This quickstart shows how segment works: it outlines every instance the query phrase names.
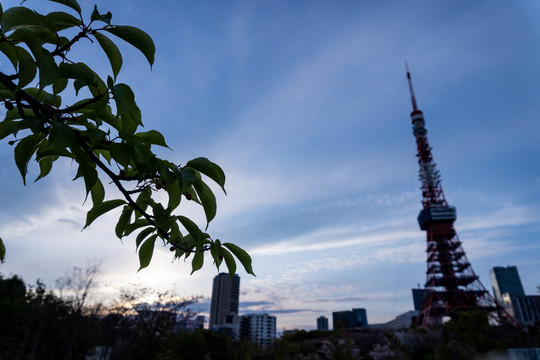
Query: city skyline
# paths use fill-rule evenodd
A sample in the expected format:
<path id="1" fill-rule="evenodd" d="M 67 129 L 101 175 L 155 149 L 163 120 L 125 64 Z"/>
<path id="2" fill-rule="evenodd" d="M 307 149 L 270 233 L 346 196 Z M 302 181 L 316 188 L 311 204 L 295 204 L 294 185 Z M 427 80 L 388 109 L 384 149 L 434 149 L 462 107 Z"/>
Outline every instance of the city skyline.
<path id="1" fill-rule="evenodd" d="M 125 46 L 124 66 L 118 80 L 132 85 L 146 128 L 161 131 L 172 150 L 154 150 L 180 164 L 201 155 L 221 165 L 227 177 L 227 196 L 218 193 L 218 214 L 207 230 L 214 238 L 237 244 L 251 253 L 256 278 L 237 268 L 242 280 L 239 315 L 263 310 L 277 317 L 278 331 L 295 328 L 314 329 L 318 317 L 355 308 L 366 308 L 370 323 L 383 323 L 413 308 L 411 289 L 426 281 L 426 240 L 415 219 L 422 207 L 415 144 L 409 116 L 411 110 L 405 65 L 408 61 L 419 107 L 423 112 L 448 204 L 457 208 L 455 227 L 474 270 L 489 292 L 489 268 L 515 264 L 519 269 L 525 293 L 535 295 L 540 264 L 540 116 L 540 46 L 539 3 L 527 0 L 521 2 L 460 0 L 449 3 L 384 1 L 375 3 L 352 1 L 191 3 L 187 0 L 156 5 L 136 0 L 130 2 L 79 1 L 88 17 L 95 2 L 100 11 L 112 11 L 113 23 L 137 26 L 150 34 L 156 43 L 156 60 L 151 70 L 143 56 Z M 0 197 L 0 234 L 7 247 L 6 261 L 0 268 L 1 275 L 18 274 L 30 285 L 39 278 L 49 286 L 71 266 L 83 266 L 88 259 L 103 259 L 103 274 L 97 296 L 111 299 L 123 285 L 135 283 L 160 289 L 175 289 L 181 296 L 202 295 L 201 312 L 208 314 L 213 279 L 218 273 L 208 256 L 204 268 L 190 276 L 190 261 L 171 262 L 169 249 L 157 247 L 150 267 L 137 273 L 138 263 L 133 237 L 119 241 L 114 235 L 115 213 L 101 218 L 81 232 L 90 203 L 84 204 L 84 183 L 72 180 L 76 171 L 70 163 L 58 164 L 48 177 L 24 187 L 13 158 L 13 146 L 0 141 Z M 111 65 L 99 52 L 80 51 L 79 55 L 107 74 Z M 188 203 L 185 212 L 204 227 L 204 214 Z M 34 0 L 23 5 L 57 11 L 61 5 Z M 20 1 L 2 1 L 3 9 L 20 5 Z M 37 170 L 32 161 L 29 178 L 34 180 Z"/>

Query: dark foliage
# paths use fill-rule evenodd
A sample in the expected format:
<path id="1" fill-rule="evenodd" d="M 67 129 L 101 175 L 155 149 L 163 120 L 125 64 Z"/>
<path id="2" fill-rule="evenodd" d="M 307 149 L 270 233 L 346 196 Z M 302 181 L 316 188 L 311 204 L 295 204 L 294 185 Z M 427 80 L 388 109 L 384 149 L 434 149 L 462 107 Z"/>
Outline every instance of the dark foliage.
<path id="1" fill-rule="evenodd" d="M 61 299 L 45 288 L 44 284 L 38 281 L 34 288 L 27 289 L 23 281 L 16 276 L 6 279 L 0 278 L 0 304 L 2 311 L 0 311 L 0 359 L 84 359 L 84 354 L 97 345 L 99 340 L 96 336 L 99 324 L 97 317 L 90 315 L 84 315 L 79 311 L 75 311 L 72 304 Z"/>
<path id="2" fill-rule="evenodd" d="M 77 301 L 60 298 L 50 291 L 39 281 L 32 287 L 27 287 L 18 276 L 6 278 L 0 276 L 0 359 L 85 359 L 90 353 L 100 359 L 121 360 L 182 360 L 186 359 L 225 360 L 247 360 L 362 359 L 474 359 L 486 354 L 503 352 L 509 348 L 540 347 L 540 323 L 523 330 L 505 326 L 490 326 L 484 313 L 464 312 L 439 328 L 426 329 L 414 328 L 391 332 L 370 328 L 352 331 L 301 331 L 285 335 L 275 341 L 274 346 L 268 349 L 262 349 L 247 341 L 235 341 L 224 335 L 203 329 L 185 331 L 177 327 L 171 313 L 181 313 L 188 317 L 194 315 L 189 308 L 199 299 L 193 298 L 176 301 L 169 293 L 152 292 L 159 301 L 150 304 L 137 301 L 137 295 L 148 294 L 148 289 L 136 289 L 122 294 L 120 306 L 109 309 L 107 315 L 97 316 L 96 312 L 80 307 Z"/>

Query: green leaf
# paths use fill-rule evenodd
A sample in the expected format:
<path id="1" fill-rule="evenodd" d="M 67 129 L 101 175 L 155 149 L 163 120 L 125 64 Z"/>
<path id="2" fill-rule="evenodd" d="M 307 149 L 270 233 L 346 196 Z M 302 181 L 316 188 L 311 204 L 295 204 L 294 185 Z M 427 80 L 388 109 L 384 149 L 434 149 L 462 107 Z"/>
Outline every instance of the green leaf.
<path id="1" fill-rule="evenodd" d="M 186 229 L 189 233 L 195 240 L 196 241 L 203 238 L 203 234 L 202 232 L 194 222 L 190 219 L 184 216 L 177 216 L 177 218 L 180 222 Z"/>
<path id="2" fill-rule="evenodd" d="M 0 263 L 3 263 L 5 260 L 6 249 L 2 239 L 0 237 Z"/>
<path id="3" fill-rule="evenodd" d="M 63 78 L 75 79 L 84 81 L 86 85 L 97 87 L 98 83 L 96 77 L 98 76 L 85 64 L 80 62 L 72 64 L 63 62 L 59 66 L 59 76 Z"/>
<path id="4" fill-rule="evenodd" d="M 221 254 L 222 254 L 228 269 L 231 278 L 235 273 L 236 271 L 236 263 L 232 255 L 227 249 L 222 247 L 221 250 Z"/>
<path id="5" fill-rule="evenodd" d="M 209 222 L 215 217 L 217 209 L 216 199 L 212 191 L 202 180 L 199 175 L 194 181 L 193 186 L 197 192 L 199 198 L 204 210 L 207 222 L 207 228 Z"/>
<path id="6" fill-rule="evenodd" d="M 80 177 L 83 177 L 85 183 L 86 193 L 87 197 L 93 187 L 96 183 L 98 179 L 98 175 L 95 167 L 95 163 L 91 160 L 89 156 L 77 142 L 74 142 L 70 147 L 74 160 L 79 163 L 77 174 L 74 180 Z"/>
<path id="7" fill-rule="evenodd" d="M 16 69 L 17 67 L 18 60 L 17 53 L 14 46 L 5 42 L 0 42 L 0 50 L 11 62 L 14 68 Z"/>
<path id="8" fill-rule="evenodd" d="M 119 164 L 125 168 L 126 168 L 131 160 L 132 154 L 132 147 L 124 143 L 113 143 L 110 147 L 110 154 L 113 159 Z"/>
<path id="9" fill-rule="evenodd" d="M 25 43 L 28 47 L 36 59 L 40 56 L 43 45 L 46 43 L 56 46 L 59 40 L 55 32 L 43 26 L 37 27 L 29 27 L 19 28 L 8 37 L 14 41 L 21 41 Z"/>
<path id="10" fill-rule="evenodd" d="M 139 132 L 134 135 L 139 138 L 145 142 L 151 144 L 160 145 L 158 146 L 168 147 L 162 134 L 159 132 L 155 130 L 149 130 L 151 131 L 143 132 Z"/>
<path id="11" fill-rule="evenodd" d="M 100 33 L 95 33 L 94 35 L 99 44 L 104 51 L 110 62 L 115 80 L 122 66 L 123 61 L 121 53 L 116 45 L 108 38 Z"/>
<path id="12" fill-rule="evenodd" d="M 114 81 L 112 77 L 111 76 L 107 76 L 107 86 L 110 90 L 111 89 L 114 87 Z"/>
<path id="13" fill-rule="evenodd" d="M 184 246 L 188 249 L 194 249 L 196 245 L 196 242 L 194 238 L 189 234 L 185 235 L 187 236 L 184 236 L 182 244 Z M 189 252 L 188 254 L 185 255 L 189 255 Z"/>
<path id="14" fill-rule="evenodd" d="M 22 119 L 19 123 L 19 130 L 28 129 L 29 129 L 35 134 L 36 134 L 40 132 L 42 127 L 42 122 L 41 120 L 34 117 L 28 113 L 25 113 L 26 117 Z M 6 113 L 6 117 L 7 119 L 7 115 Z M 13 135 L 17 135 L 16 133 Z"/>
<path id="15" fill-rule="evenodd" d="M 72 145 L 75 141 L 75 134 L 71 127 L 63 123 L 57 123 L 52 125 L 50 131 L 49 140 L 51 144 L 51 147 L 63 149 L 68 147 Z"/>
<path id="16" fill-rule="evenodd" d="M 230 250 L 240 261 L 248 274 L 256 275 L 253 272 L 251 262 L 252 264 L 252 262 L 251 258 L 248 253 L 236 245 L 231 243 L 223 243 L 223 247 L 224 246 Z"/>
<path id="17" fill-rule="evenodd" d="M 122 84 L 117 84 L 113 87 L 112 92 L 113 90 L 113 96 L 116 102 L 117 112 L 119 116 L 131 110 L 135 105 L 136 107 L 134 93 L 128 85 L 120 83 Z"/>
<path id="18" fill-rule="evenodd" d="M 151 199 L 151 189 L 147 186 L 139 195 L 136 200 L 136 204 L 140 207 L 142 211 L 146 211 L 147 208 L 150 203 Z M 142 215 L 138 211 L 135 216 L 138 217 Z"/>
<path id="19" fill-rule="evenodd" d="M 85 64 L 80 62 L 73 64 L 69 64 L 64 62 L 59 64 L 59 77 L 73 79 L 75 78 L 74 87 L 77 92 L 82 86 L 87 86 L 94 97 L 101 95 L 107 92 L 107 87 L 102 79 L 92 70 Z"/>
<path id="20" fill-rule="evenodd" d="M 193 169 L 188 167 L 183 167 L 180 172 L 183 188 L 182 187 L 182 192 L 188 191 L 188 190 L 193 184 L 196 178 L 196 173 Z"/>
<path id="21" fill-rule="evenodd" d="M 54 59 L 50 52 L 45 49 L 41 49 L 41 53 L 36 62 L 39 70 L 40 88 L 41 89 L 48 85 L 54 84 L 58 78 L 59 73 L 58 68 Z"/>
<path id="22" fill-rule="evenodd" d="M 91 15 L 91 21 L 102 21 L 109 25 L 112 18 L 112 14 L 109 12 L 106 13 L 108 14 L 100 14 L 97 8 L 97 4 L 96 6 L 95 4 L 94 9 Z"/>
<path id="23" fill-rule="evenodd" d="M 141 246 L 139 252 L 140 268 L 137 270 L 139 271 L 144 268 L 148 266 L 150 262 L 153 255 L 154 245 L 155 247 L 155 241 L 157 237 L 157 234 L 154 234 L 145 241 Z"/>
<path id="24" fill-rule="evenodd" d="M 91 128 L 81 133 L 88 137 L 89 143 L 91 147 L 100 146 L 107 142 L 107 132 L 104 131 L 98 128 Z"/>
<path id="25" fill-rule="evenodd" d="M 92 222 L 100 216 L 114 209 L 115 208 L 125 204 L 126 202 L 120 199 L 114 199 L 116 200 L 111 200 L 99 203 L 89 210 L 87 214 L 86 224 L 85 224 L 84 228 L 88 227 Z"/>
<path id="26" fill-rule="evenodd" d="M 213 243 L 212 243 L 210 248 L 211 254 L 215 262 L 218 271 L 221 264 L 223 260 L 222 250 L 221 243 L 219 239 L 215 239 L 217 240 Z"/>
<path id="27" fill-rule="evenodd" d="M 39 88 L 29 87 L 30 88 L 25 88 L 24 91 L 33 97 L 43 102 L 58 108 L 59 107 L 61 106 L 61 97 L 57 95 L 53 95 L 43 90 L 37 89 Z"/>
<path id="28" fill-rule="evenodd" d="M 145 229 L 144 229 L 137 235 L 136 240 L 136 249 L 138 249 L 143 240 L 147 237 L 153 232 L 155 231 L 155 228 L 153 227 L 149 227 Z"/>
<path id="29" fill-rule="evenodd" d="M 73 85 L 75 90 L 76 96 L 77 96 L 80 89 L 88 85 L 85 80 L 81 79 L 75 79 L 75 82 L 74 80 Z"/>
<path id="30" fill-rule="evenodd" d="M 171 225 L 170 233 L 170 237 L 169 242 L 173 244 L 179 244 L 183 239 L 182 233 L 180 231 L 179 226 L 177 222 L 172 222 Z"/>
<path id="31" fill-rule="evenodd" d="M 218 165 L 203 157 L 201 157 L 188 161 L 185 167 L 190 167 L 209 177 L 209 178 L 213 180 L 219 185 L 220 185 L 224 192 L 226 193 L 224 186 L 225 184 L 225 175 L 222 169 Z"/>
<path id="32" fill-rule="evenodd" d="M 178 181 L 173 182 L 165 185 L 165 189 L 168 194 L 169 198 L 168 207 L 172 210 L 173 210 L 178 207 L 181 201 L 180 185 Z"/>
<path id="33" fill-rule="evenodd" d="M 118 238 L 122 238 L 124 231 L 126 227 L 129 223 L 133 212 L 133 208 L 129 205 L 125 205 L 115 228 L 115 232 Z"/>
<path id="34" fill-rule="evenodd" d="M 93 203 L 94 206 L 103 202 L 105 194 L 105 190 L 101 181 L 98 179 L 94 185 L 91 190 L 91 196 Z"/>
<path id="35" fill-rule="evenodd" d="M 25 7 L 20 6 L 10 8 L 5 11 L 2 16 L 2 33 L 5 33 L 11 30 L 24 27 L 41 25 L 43 20 L 43 16 Z"/>
<path id="36" fill-rule="evenodd" d="M 16 121 L 5 120 L 1 122 L 0 123 L 0 140 L 1 140 L 10 135 L 17 132 L 19 128 L 20 124 L 20 122 Z"/>
<path id="37" fill-rule="evenodd" d="M 164 166 L 160 169 L 159 174 L 159 178 L 162 184 L 162 185 L 166 186 L 173 183 L 177 181 L 177 179 L 174 172 L 168 167 Z"/>
<path id="38" fill-rule="evenodd" d="M 55 31 L 59 31 L 64 30 L 68 28 L 78 26 L 82 24 L 80 19 L 77 18 L 70 14 L 63 12 L 52 12 L 46 15 L 45 14 L 45 19 L 51 29 Z"/>
<path id="39" fill-rule="evenodd" d="M 28 164 L 32 156 L 37 149 L 38 144 L 42 141 L 42 136 L 35 134 L 26 137 L 19 141 L 14 151 L 15 157 L 15 161 L 20 172 L 22 176 L 24 185 L 26 185 L 25 179 L 27 171 Z"/>
<path id="40" fill-rule="evenodd" d="M 155 47 L 154 43 L 152 39 L 148 34 L 141 30 L 135 27 L 129 26 L 114 26 L 112 27 L 108 27 L 104 29 L 122 39 L 132 45 L 136 48 L 143 53 L 143 54 L 147 59 L 150 65 L 153 65 L 155 51 Z"/>
<path id="41" fill-rule="evenodd" d="M 43 159 L 49 157 L 54 157 L 56 161 L 57 157 L 65 157 L 73 159 L 73 155 L 65 148 L 55 148 L 54 146 L 50 146 L 49 142 L 45 139 L 40 145 L 36 153 L 36 158 L 35 160 L 39 162 Z"/>
<path id="42" fill-rule="evenodd" d="M 196 251 L 192 260 L 192 270 L 191 274 L 192 274 L 196 271 L 202 268 L 204 261 L 204 252 L 201 251 Z"/>
<path id="43" fill-rule="evenodd" d="M 18 64 L 19 64 L 18 69 L 19 77 L 18 88 L 21 89 L 29 83 L 34 79 L 37 71 L 37 67 L 35 62 L 31 55 L 22 47 L 16 46 L 15 49 L 16 49 L 19 61 Z"/>
<path id="44" fill-rule="evenodd" d="M 129 235 L 134 231 L 142 227 L 146 226 L 151 225 L 150 222 L 146 219 L 137 219 L 136 221 L 132 223 L 127 225 L 124 231 L 124 235 L 127 236 Z"/>
<path id="45" fill-rule="evenodd" d="M 152 209 L 153 211 L 154 220 L 156 224 L 156 227 L 163 227 L 164 223 L 167 221 L 170 214 L 170 211 L 166 211 L 161 203 L 157 203 Z"/>
<path id="46" fill-rule="evenodd" d="M 53 91 L 53 95 L 56 95 L 60 93 L 67 87 L 68 83 L 68 79 L 66 78 L 58 78 L 52 87 Z"/>
<path id="47" fill-rule="evenodd" d="M 121 130 L 128 134 L 134 134 L 138 126 L 142 124 L 140 110 L 135 104 L 131 110 L 121 115 L 122 125 Z"/>
<path id="48" fill-rule="evenodd" d="M 34 182 L 36 182 L 40 179 L 48 175 L 52 168 L 53 163 L 56 159 L 57 157 L 50 156 L 42 158 L 39 162 L 40 170 L 40 174 L 36 179 Z"/>
<path id="49" fill-rule="evenodd" d="M 77 13 L 81 14 L 81 10 L 80 6 L 76 0 L 50 0 L 50 1 L 65 5 L 71 8 L 77 12 Z"/>

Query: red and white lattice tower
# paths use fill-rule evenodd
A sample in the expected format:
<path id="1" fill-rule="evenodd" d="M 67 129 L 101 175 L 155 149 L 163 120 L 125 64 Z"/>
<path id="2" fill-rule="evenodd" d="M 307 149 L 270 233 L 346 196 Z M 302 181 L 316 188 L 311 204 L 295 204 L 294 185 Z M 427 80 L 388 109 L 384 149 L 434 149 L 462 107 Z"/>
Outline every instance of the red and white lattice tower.
<path id="1" fill-rule="evenodd" d="M 492 320 L 500 323 L 501 321 L 515 323 L 500 307 L 495 300 L 486 290 L 473 270 L 452 223 L 456 220 L 456 210 L 454 206 L 449 206 L 445 198 L 441 184 L 440 174 L 434 161 L 428 140 L 423 112 L 418 109 L 409 71 L 407 70 L 407 76 L 409 83 L 413 110 L 411 114 L 414 135 L 416 139 L 418 163 L 420 168 L 419 177 L 421 182 L 423 208 L 418 217 L 419 227 L 427 233 L 427 276 L 424 299 L 417 320 L 417 325 L 428 326 L 442 323 L 446 319 L 453 316 L 455 312 L 463 310 L 480 310 L 488 312 Z"/>

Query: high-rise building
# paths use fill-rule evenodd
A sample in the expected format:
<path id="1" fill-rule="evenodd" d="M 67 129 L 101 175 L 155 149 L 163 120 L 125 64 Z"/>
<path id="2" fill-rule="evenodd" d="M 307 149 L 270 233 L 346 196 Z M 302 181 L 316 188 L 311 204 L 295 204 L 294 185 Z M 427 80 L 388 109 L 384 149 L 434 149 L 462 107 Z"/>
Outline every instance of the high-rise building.
<path id="1" fill-rule="evenodd" d="M 333 312 L 333 329 L 356 329 L 363 328 L 368 326 L 367 315 L 366 310 L 362 308 L 353 309 L 353 307 L 352 311 L 347 311 Z"/>
<path id="2" fill-rule="evenodd" d="M 321 317 L 317 318 L 317 330 L 329 330 L 328 319 L 328 318 L 324 316 L 319 316 Z"/>
<path id="3" fill-rule="evenodd" d="M 209 327 L 212 329 L 218 328 L 221 326 L 226 326 L 228 317 L 232 315 L 238 315 L 239 301 L 239 295 L 240 277 L 236 274 L 231 277 L 228 273 L 220 273 L 214 278 L 213 283 L 212 297 L 211 302 Z"/>
<path id="4" fill-rule="evenodd" d="M 264 348 L 266 348 L 272 345 L 276 337 L 276 317 L 266 314 L 248 314 L 242 316 L 241 327 L 241 333 L 243 338 L 246 338 Z"/>
<path id="5" fill-rule="evenodd" d="M 414 324 L 418 315 L 418 310 L 412 310 L 414 311 L 409 311 L 399 315 L 395 317 L 395 319 L 381 325 L 376 326 L 387 330 L 397 330 L 401 329 L 408 328 L 413 324 Z"/>
<path id="6" fill-rule="evenodd" d="M 425 294 L 425 289 L 418 288 L 416 289 L 412 289 L 413 300 L 414 306 L 414 310 L 418 311 L 422 308 L 421 307 Z"/>
<path id="7" fill-rule="evenodd" d="M 506 311 L 522 326 L 532 325 L 539 321 L 540 321 L 540 296 L 522 295 L 518 295 L 508 292 L 502 294 L 502 303 Z"/>
<path id="8" fill-rule="evenodd" d="M 494 296 L 501 305 L 503 302 L 503 294 L 508 293 L 519 296 L 525 295 L 525 294 L 519 275 L 518 271 L 516 266 L 512 266 L 502 267 L 496 266 L 498 267 L 493 267 L 490 271 L 490 275 Z"/>
<path id="9" fill-rule="evenodd" d="M 520 325 L 524 326 L 533 324 L 540 319 L 540 296 L 529 296 L 525 294 L 516 265 L 505 267 L 493 267 L 490 271 L 490 276 L 494 295 L 496 299 L 504 308 Z"/>

